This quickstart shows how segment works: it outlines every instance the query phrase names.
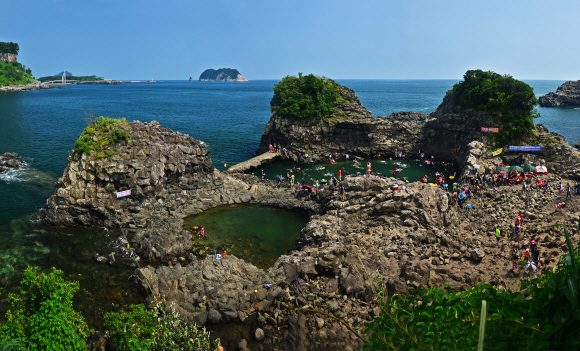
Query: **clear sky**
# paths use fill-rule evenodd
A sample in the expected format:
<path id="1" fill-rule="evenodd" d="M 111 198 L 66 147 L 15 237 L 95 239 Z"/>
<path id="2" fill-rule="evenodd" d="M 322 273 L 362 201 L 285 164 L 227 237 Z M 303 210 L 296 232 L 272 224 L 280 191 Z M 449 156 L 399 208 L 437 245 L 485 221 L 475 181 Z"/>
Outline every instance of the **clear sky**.
<path id="1" fill-rule="evenodd" d="M 98 75 L 110 79 L 197 79 L 206 68 L 236 68 L 248 79 L 277 79 L 300 72 L 317 74 L 339 79 L 460 79 L 467 69 L 481 69 L 510 74 L 519 79 L 580 80 L 580 1 L 497 0 L 425 0 L 368 1 L 362 0 L 131 0 L 0 0 L 0 41 L 14 41 L 20 44 L 19 61 L 31 68 L 36 77 L 56 74 L 66 69 L 76 75 Z"/>

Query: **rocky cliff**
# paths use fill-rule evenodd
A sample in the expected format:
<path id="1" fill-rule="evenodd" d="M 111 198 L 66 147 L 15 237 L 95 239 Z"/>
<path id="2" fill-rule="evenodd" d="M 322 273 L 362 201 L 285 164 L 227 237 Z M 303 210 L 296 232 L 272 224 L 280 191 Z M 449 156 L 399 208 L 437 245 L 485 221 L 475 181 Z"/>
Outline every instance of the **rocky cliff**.
<path id="1" fill-rule="evenodd" d="M 568 81 L 563 84 L 557 88 L 556 92 L 551 92 L 547 94 L 540 97 L 539 102 L 540 106 L 547 107 L 567 106 L 571 105 L 580 106 L 580 80 L 576 81 Z"/>
<path id="2" fill-rule="evenodd" d="M 0 61 L 9 62 L 17 62 L 17 58 L 18 56 L 17 54 L 5 53 L 0 53 Z"/>

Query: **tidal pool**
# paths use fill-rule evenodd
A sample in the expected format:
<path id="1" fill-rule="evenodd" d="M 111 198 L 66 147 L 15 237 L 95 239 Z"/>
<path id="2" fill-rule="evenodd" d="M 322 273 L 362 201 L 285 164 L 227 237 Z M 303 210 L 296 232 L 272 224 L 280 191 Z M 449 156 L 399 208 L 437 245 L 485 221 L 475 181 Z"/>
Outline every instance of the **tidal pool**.
<path id="1" fill-rule="evenodd" d="M 204 227 L 205 236 L 201 238 L 197 232 L 192 234 L 197 248 L 196 255 L 214 255 L 225 251 L 249 262 L 262 269 L 266 269 L 272 266 L 278 257 L 286 253 L 296 242 L 301 230 L 308 223 L 309 216 L 301 212 L 260 205 L 226 205 L 213 208 L 185 219 L 185 228 L 190 230 L 194 227 Z"/>
<path id="2" fill-rule="evenodd" d="M 457 170 L 452 166 L 440 164 L 428 164 L 424 161 L 404 159 L 370 159 L 352 157 L 350 161 L 339 161 L 333 164 L 325 163 L 310 165 L 304 165 L 280 162 L 274 162 L 263 166 L 253 171 L 254 176 L 261 177 L 262 169 L 270 181 L 275 181 L 278 174 L 286 178 L 287 174 L 291 175 L 295 174 L 295 182 L 299 183 L 304 177 L 307 185 L 311 185 L 311 179 L 322 181 L 322 179 L 329 181 L 334 176 L 338 176 L 338 170 L 342 169 L 342 178 L 348 174 L 353 175 L 365 175 L 367 161 L 371 162 L 372 175 L 400 178 L 404 177 L 410 182 L 418 181 L 427 174 L 429 182 L 435 182 L 435 173 L 439 172 L 444 174 L 446 182 L 449 183 L 449 176 L 453 176 Z M 397 169 L 403 169 L 395 174 L 392 173 Z M 353 159 L 357 160 L 356 164 Z"/>

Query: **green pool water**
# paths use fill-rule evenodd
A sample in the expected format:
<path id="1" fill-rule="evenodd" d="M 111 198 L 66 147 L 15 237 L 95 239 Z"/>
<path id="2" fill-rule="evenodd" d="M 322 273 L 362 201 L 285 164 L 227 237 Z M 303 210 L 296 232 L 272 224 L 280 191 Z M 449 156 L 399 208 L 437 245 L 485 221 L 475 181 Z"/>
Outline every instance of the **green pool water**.
<path id="1" fill-rule="evenodd" d="M 306 214 L 291 210 L 259 205 L 226 205 L 210 209 L 197 215 L 185 218 L 185 228 L 190 229 L 195 226 L 204 227 L 205 237 L 201 237 L 197 234 L 192 234 L 197 247 L 196 254 L 203 250 L 207 256 L 225 251 L 255 265 L 260 268 L 266 269 L 272 266 L 278 257 L 286 253 L 295 244 L 300 232 L 307 222 L 309 218 Z"/>
<path id="2" fill-rule="evenodd" d="M 435 172 L 443 173 L 447 183 L 449 176 L 453 176 L 456 171 L 454 167 L 450 165 L 443 165 L 439 163 L 433 165 L 417 160 L 398 159 L 390 160 L 370 159 L 358 158 L 356 164 L 354 160 L 344 161 L 339 161 L 334 164 L 327 163 L 311 165 L 306 166 L 280 162 L 271 163 L 257 169 L 252 173 L 260 178 L 262 169 L 271 181 L 275 181 L 278 174 L 286 178 L 287 174 L 295 174 L 295 182 L 299 183 L 304 177 L 307 185 L 311 185 L 311 179 L 321 181 L 322 179 L 329 180 L 334 176 L 338 176 L 338 170 L 342 168 L 342 178 L 349 172 L 352 176 L 358 173 L 365 175 L 367 161 L 371 161 L 371 169 L 374 177 L 376 171 L 381 176 L 393 177 L 398 178 L 404 177 L 410 182 L 418 181 L 425 175 L 427 175 L 430 183 L 435 181 Z M 397 168 L 404 169 L 395 175 L 393 173 Z M 299 166 L 300 170 L 292 169 Z M 324 170 L 319 168 L 324 166 Z"/>

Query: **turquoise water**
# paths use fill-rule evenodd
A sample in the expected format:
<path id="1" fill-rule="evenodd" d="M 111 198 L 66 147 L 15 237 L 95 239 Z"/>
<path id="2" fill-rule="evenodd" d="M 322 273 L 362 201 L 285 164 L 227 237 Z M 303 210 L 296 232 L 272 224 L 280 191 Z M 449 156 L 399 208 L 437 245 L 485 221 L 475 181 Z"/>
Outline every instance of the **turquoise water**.
<path id="1" fill-rule="evenodd" d="M 310 218 L 306 214 L 295 211 L 260 205 L 226 205 L 210 209 L 197 215 L 186 218 L 184 227 L 189 231 L 193 227 L 204 227 L 204 238 L 196 233 L 193 237 L 198 248 L 196 253 L 202 250 L 208 255 L 226 252 L 253 264 L 260 268 L 266 269 L 272 266 L 278 257 L 284 254 L 295 244 L 300 232 Z"/>
<path id="2" fill-rule="evenodd" d="M 358 163 L 351 161 L 339 161 L 334 164 L 325 163 L 303 166 L 279 162 L 269 164 L 264 166 L 253 172 L 256 176 L 261 177 L 262 169 L 270 181 L 276 181 L 279 173 L 287 180 L 287 175 L 295 175 L 295 183 L 299 183 L 304 178 L 307 185 L 311 185 L 311 180 L 319 180 L 319 185 L 324 180 L 328 181 L 335 176 L 338 178 L 338 172 L 340 168 L 342 178 L 348 174 L 352 175 L 365 174 L 367 161 L 371 162 L 372 175 L 400 178 L 405 178 L 410 182 L 418 181 L 427 174 L 429 182 L 434 182 L 436 172 L 444 174 L 446 180 L 450 176 L 454 176 L 455 170 L 452 166 L 446 166 L 439 164 L 430 164 L 417 160 L 395 159 L 391 160 L 369 159 L 357 158 Z M 397 169 L 403 169 L 395 174 L 392 173 Z"/>

